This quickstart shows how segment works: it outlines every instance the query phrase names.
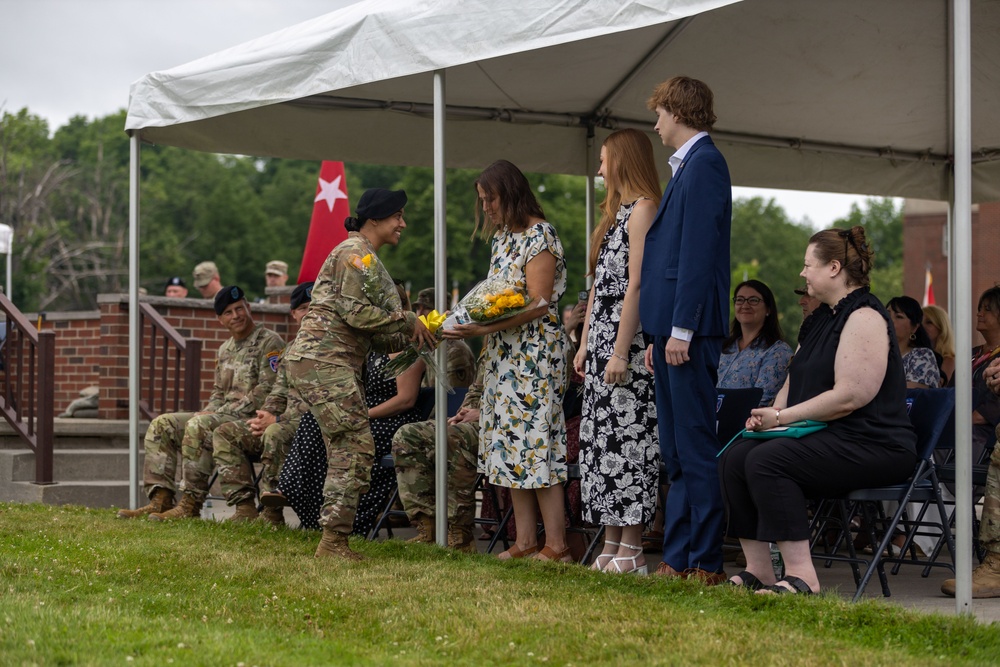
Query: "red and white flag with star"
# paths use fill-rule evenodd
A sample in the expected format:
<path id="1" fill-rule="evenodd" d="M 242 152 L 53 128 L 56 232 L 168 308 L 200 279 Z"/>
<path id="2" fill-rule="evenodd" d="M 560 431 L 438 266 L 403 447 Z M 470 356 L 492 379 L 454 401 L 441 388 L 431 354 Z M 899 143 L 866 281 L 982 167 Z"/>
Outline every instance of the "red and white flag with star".
<path id="1" fill-rule="evenodd" d="M 343 162 L 323 161 L 321 167 L 309 231 L 297 282 L 301 284 L 315 280 L 323 263 L 336 245 L 348 237 L 343 222 L 350 214 L 344 166 Z"/>

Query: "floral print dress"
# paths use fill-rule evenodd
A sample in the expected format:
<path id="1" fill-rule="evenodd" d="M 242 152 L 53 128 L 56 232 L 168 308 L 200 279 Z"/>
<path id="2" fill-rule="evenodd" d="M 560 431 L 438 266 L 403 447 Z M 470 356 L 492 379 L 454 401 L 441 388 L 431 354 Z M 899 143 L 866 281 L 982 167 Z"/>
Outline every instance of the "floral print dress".
<path id="1" fill-rule="evenodd" d="M 553 226 L 547 222 L 540 222 L 519 233 L 501 230 L 494 236 L 489 278 L 526 289 L 525 267 L 530 260 L 546 250 L 556 257 L 555 282 L 546 314 L 519 326 L 498 331 L 486 336 L 482 361 L 485 365 L 483 393 L 481 403 L 480 469 L 492 484 L 517 489 L 543 488 L 566 481 L 566 432 L 562 404 L 568 378 L 564 331 L 560 319 L 558 301 L 566 289 L 565 261 L 563 249 Z"/>
<path id="2" fill-rule="evenodd" d="M 653 376 L 644 366 L 644 341 L 640 327 L 633 338 L 628 352 L 629 364 L 625 384 L 607 385 L 604 379 L 605 369 L 614 349 L 628 283 L 629 249 L 628 220 L 636 203 L 632 202 L 619 208 L 615 223 L 605 234 L 595 273 L 593 307 L 590 313 L 582 418 L 580 428 L 581 495 L 584 509 L 583 518 L 586 523 L 614 526 L 630 526 L 650 523 L 655 509 L 660 458 L 658 440 Z"/>

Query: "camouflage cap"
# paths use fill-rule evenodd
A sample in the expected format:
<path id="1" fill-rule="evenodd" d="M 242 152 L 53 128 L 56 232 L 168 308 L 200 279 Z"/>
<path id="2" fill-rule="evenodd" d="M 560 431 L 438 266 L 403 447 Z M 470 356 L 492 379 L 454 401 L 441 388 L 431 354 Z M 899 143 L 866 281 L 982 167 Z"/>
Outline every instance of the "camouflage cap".
<path id="1" fill-rule="evenodd" d="M 287 275 L 288 269 L 288 265 L 286 262 L 278 260 L 271 260 L 266 265 L 265 275 Z"/>
<path id="2" fill-rule="evenodd" d="M 206 261 L 198 264 L 193 271 L 193 284 L 197 287 L 203 287 L 209 283 L 215 275 L 219 275 L 218 269 L 215 263 L 211 261 Z"/>
<path id="3" fill-rule="evenodd" d="M 432 310 L 436 308 L 435 303 L 435 292 L 434 288 L 425 288 L 419 292 L 417 298 L 414 303 L 415 307 L 423 307 Z"/>

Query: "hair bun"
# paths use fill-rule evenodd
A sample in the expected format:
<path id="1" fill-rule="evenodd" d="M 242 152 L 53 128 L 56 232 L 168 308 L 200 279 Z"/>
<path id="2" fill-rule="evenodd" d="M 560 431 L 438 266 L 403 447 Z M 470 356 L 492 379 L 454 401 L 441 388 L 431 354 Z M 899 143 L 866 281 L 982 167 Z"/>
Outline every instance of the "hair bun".
<path id="1" fill-rule="evenodd" d="M 344 226 L 346 230 L 350 232 L 354 232 L 359 231 L 362 225 L 358 218 L 354 217 L 347 217 L 344 222 Z"/>

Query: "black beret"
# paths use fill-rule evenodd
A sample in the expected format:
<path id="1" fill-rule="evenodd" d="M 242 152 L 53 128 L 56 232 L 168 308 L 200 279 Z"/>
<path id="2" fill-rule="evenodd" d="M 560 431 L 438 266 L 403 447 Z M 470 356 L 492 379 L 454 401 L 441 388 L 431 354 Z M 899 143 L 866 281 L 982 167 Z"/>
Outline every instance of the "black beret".
<path id="1" fill-rule="evenodd" d="M 184 281 L 178 276 L 174 276 L 169 278 L 164 287 L 177 286 L 186 287 Z"/>
<path id="2" fill-rule="evenodd" d="M 374 188 L 365 191 L 359 201 L 356 211 L 357 216 L 360 221 L 370 219 L 377 220 L 386 218 L 403 209 L 408 201 L 404 190 L 391 191 L 383 188 Z"/>
<path id="3" fill-rule="evenodd" d="M 224 287 L 217 293 L 214 299 L 214 308 L 217 315 L 221 316 L 228 306 L 244 299 L 245 295 L 242 289 L 238 286 L 233 285 Z"/>
<path id="4" fill-rule="evenodd" d="M 302 305 L 311 301 L 312 290 L 315 282 L 308 282 L 297 285 L 293 291 L 290 298 L 290 308 L 293 310 L 298 308 Z"/>

